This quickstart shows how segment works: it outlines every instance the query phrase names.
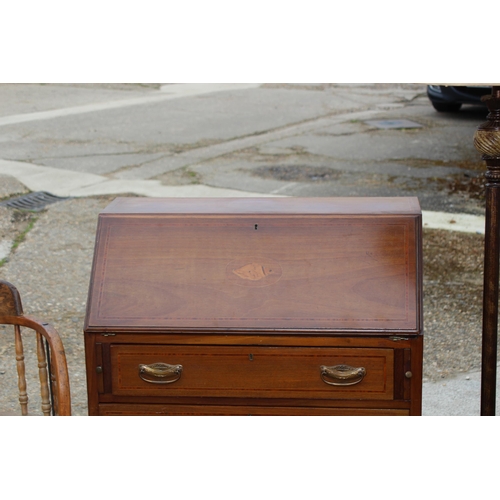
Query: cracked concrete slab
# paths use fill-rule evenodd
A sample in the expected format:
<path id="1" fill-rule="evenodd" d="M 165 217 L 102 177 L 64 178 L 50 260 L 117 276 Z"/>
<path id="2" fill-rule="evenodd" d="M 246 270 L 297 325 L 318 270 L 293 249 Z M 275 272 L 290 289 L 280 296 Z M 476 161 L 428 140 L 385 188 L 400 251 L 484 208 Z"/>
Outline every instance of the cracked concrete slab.
<path id="1" fill-rule="evenodd" d="M 460 143 L 456 141 L 444 144 L 432 130 L 410 129 L 408 130 L 380 130 L 364 133 L 361 138 L 359 134 L 340 136 L 327 136 L 314 133 L 304 134 L 299 137 L 286 138 L 268 143 L 268 147 L 288 149 L 292 146 L 299 147 L 312 154 L 346 160 L 369 161 L 377 162 L 387 159 L 416 158 L 423 158 L 431 160 L 460 160 L 462 156 L 459 151 Z"/>
<path id="2" fill-rule="evenodd" d="M 0 88 L 2 95 L 0 102 L 0 118 L 9 117 L 50 111 L 61 109 L 119 100 L 125 96 L 131 98 L 143 96 L 145 91 L 154 92 L 155 88 L 148 88 L 131 85 L 118 88 L 103 84 L 86 85 L 78 84 L 49 84 L 29 83 L 25 84 L 13 83 L 1 83 Z"/>
<path id="3" fill-rule="evenodd" d="M 2 153 L 4 159 L 32 162 L 65 168 L 63 157 L 121 154 L 164 153 L 173 157 L 160 157 L 157 166 L 153 163 L 143 166 L 139 160 L 137 169 L 117 174 L 119 178 L 151 178 L 166 171 L 185 166 L 197 161 L 275 139 L 301 133 L 306 130 L 319 128 L 343 121 L 341 116 L 334 115 L 353 106 L 339 105 L 330 96 L 302 90 L 292 93 L 279 89 L 254 88 L 249 90 L 218 91 L 217 95 L 200 91 L 189 99 L 181 99 L 137 105 L 132 115 L 127 107 L 102 109 L 97 106 L 80 113 L 75 110 L 60 110 L 60 115 L 43 121 L 23 115 L 26 120 L 22 123 L 4 123 Z M 93 173 L 108 173 L 110 168 L 101 165 L 97 168 L 90 160 L 83 160 L 81 164 L 77 161 L 68 161 L 68 168 L 85 170 L 90 166 Z M 362 113 L 359 118 L 368 118 L 374 114 L 373 110 Z M 185 154 L 186 158 L 182 162 L 176 154 Z"/>
<path id="4" fill-rule="evenodd" d="M 2 149 L 24 169 L 27 165 L 50 168 L 98 175 L 66 190 L 80 195 L 98 187 L 100 193 L 123 192 L 130 187 L 132 192 L 159 192 L 170 183 L 179 186 L 204 185 L 211 189 L 246 190 L 254 193 L 293 196 L 375 196 L 418 195 L 425 210 L 439 212 L 481 212 L 481 207 L 460 192 L 469 179 L 473 182 L 478 175 L 477 164 L 481 162 L 476 153 L 476 165 L 463 161 L 474 156 L 472 145 L 464 140 L 473 134 L 464 124 L 474 118 L 466 113 L 458 125 L 449 117 L 436 114 L 425 96 L 425 87 L 402 84 L 252 84 L 247 88 L 232 84 L 174 84 L 144 91 L 142 104 L 127 104 L 103 109 L 98 106 L 91 112 L 85 109 L 75 110 L 50 120 L 2 126 Z M 334 174 L 318 178 L 282 179 L 258 175 L 260 167 L 296 168 L 301 165 L 304 169 L 331 168 Z M 420 130 L 377 130 L 364 122 L 371 119 L 411 119 L 424 125 Z M 148 98 L 162 92 L 176 97 L 162 102 L 149 102 Z M 442 142 L 442 130 L 446 130 L 448 141 Z M 456 190 L 450 196 L 442 196 L 452 189 Z"/>
<path id="5" fill-rule="evenodd" d="M 83 88 L 75 92 L 75 88 L 70 89 L 55 85 L 47 87 L 48 92 L 55 92 L 57 96 L 57 102 L 59 106 L 64 102 L 63 95 L 70 94 L 72 106 L 58 107 L 54 109 L 54 105 L 48 105 L 49 109 L 0 117 L 0 126 L 44 120 L 49 120 L 62 117 L 130 107 L 187 97 L 210 94 L 210 93 L 259 87 L 261 84 L 209 84 L 178 84 L 161 86 L 159 93 L 151 90 L 145 96 L 143 92 L 133 95 L 128 94 L 125 98 L 123 94 L 115 91 L 112 93 L 105 90 L 100 91 L 105 95 L 95 95 L 94 92 L 86 94 L 87 102 L 74 107 L 74 96 L 85 94 Z M 36 89 L 40 93 L 40 88 L 44 84 L 31 84 L 32 88 L 24 86 L 24 91 Z M 13 92 L 18 92 L 21 87 L 11 87 Z M 39 102 L 36 97 L 32 102 Z M 121 98 L 117 98 L 119 94 Z"/>
<path id="6" fill-rule="evenodd" d="M 101 183 L 104 177 L 87 173 L 75 173 L 71 171 L 49 167 L 34 165 L 22 162 L 0 160 L 0 174 L 9 175 L 15 178 L 32 191 L 46 191 L 57 196 L 71 196 L 71 191 L 84 186 Z"/>
<path id="7" fill-rule="evenodd" d="M 481 371 L 473 371 L 466 374 L 461 374 L 442 381 L 428 382 L 423 384 L 423 406 L 422 410 L 423 416 L 478 416 L 480 413 L 481 389 Z M 498 399 L 496 405 L 496 415 L 500 414 L 500 399 Z M 497 393 L 500 393 L 500 378 L 497 382 Z"/>
<path id="8" fill-rule="evenodd" d="M 210 177 L 200 164 L 191 171 L 209 181 L 204 184 L 192 183 L 184 183 L 171 186 L 163 185 L 160 180 L 111 180 L 106 177 L 90 174 L 84 174 L 47 167 L 38 166 L 0 160 L 0 175 L 13 176 L 33 191 L 47 191 L 58 196 L 84 197 L 88 196 L 131 193 L 142 196 L 161 197 L 227 197 L 288 196 L 289 191 L 304 190 L 304 179 L 298 179 L 298 181 L 267 179 L 249 174 L 242 163 L 240 170 L 236 170 L 228 163 L 224 169 L 219 164 Z M 442 212 L 424 211 L 424 223 L 425 227 L 484 234 L 484 217 L 467 214 L 453 214 Z M 320 185 L 327 185 L 332 190 L 337 181 L 332 182 L 321 182 Z M 374 188 L 373 183 L 368 182 L 372 196 Z M 386 181 L 381 179 L 379 184 L 385 187 Z M 341 189 L 345 195 L 345 184 Z M 391 195 L 401 195 L 400 191 Z"/>
<path id="9" fill-rule="evenodd" d="M 100 175 L 104 175 L 123 170 L 137 167 L 160 158 L 164 156 L 164 153 L 121 153 L 119 154 L 96 154 L 67 157 L 66 156 L 55 158 L 42 158 L 37 160 L 37 164 L 79 172 L 85 172 Z"/>
<path id="10" fill-rule="evenodd" d="M 11 161 L 0 160 L 0 174 L 12 176 L 22 183 L 32 191 L 46 191 L 57 196 L 66 197 L 80 197 L 98 195 L 132 193 L 143 196 L 164 197 L 195 197 L 266 196 L 266 194 L 247 191 L 241 188 L 227 189 L 216 186 L 199 185 L 169 186 L 162 185 L 159 180 L 113 180 L 103 176 L 41 166 Z"/>

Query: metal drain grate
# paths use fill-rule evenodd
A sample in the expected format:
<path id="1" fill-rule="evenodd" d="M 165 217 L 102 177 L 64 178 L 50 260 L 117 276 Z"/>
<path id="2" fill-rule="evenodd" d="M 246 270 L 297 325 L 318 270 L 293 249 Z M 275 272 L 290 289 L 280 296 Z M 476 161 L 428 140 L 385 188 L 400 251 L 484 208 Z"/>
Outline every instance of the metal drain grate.
<path id="1" fill-rule="evenodd" d="M 40 191 L 42 192 L 34 192 L 16 198 L 10 199 L 0 203 L 0 206 L 6 206 L 10 208 L 33 211 L 37 212 L 43 209 L 47 205 L 63 200 L 68 199 L 67 197 L 59 197 L 46 192 Z"/>

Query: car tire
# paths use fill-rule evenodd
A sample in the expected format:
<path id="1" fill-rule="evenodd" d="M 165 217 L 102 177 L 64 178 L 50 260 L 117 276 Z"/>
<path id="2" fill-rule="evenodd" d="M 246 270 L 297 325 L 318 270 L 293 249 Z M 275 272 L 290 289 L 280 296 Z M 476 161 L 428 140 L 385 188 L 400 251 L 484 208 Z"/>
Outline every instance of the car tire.
<path id="1" fill-rule="evenodd" d="M 453 102 L 449 103 L 435 102 L 431 101 L 433 106 L 436 111 L 441 112 L 458 112 L 461 108 L 462 104 Z"/>

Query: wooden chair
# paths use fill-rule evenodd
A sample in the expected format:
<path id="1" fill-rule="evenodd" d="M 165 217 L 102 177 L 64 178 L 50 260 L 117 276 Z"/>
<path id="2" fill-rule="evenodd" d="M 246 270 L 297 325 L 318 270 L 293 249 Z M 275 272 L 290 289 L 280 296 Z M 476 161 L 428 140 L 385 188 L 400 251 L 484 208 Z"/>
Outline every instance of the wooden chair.
<path id="1" fill-rule="evenodd" d="M 17 366 L 19 394 L 19 399 L 22 415 L 28 415 L 28 399 L 24 355 L 24 350 L 21 332 L 21 327 L 25 327 L 35 331 L 36 337 L 36 347 L 38 362 L 38 370 L 40 385 L 42 412 L 44 416 L 56 415 L 65 416 L 71 415 L 71 405 L 69 379 L 65 354 L 62 342 L 56 330 L 50 325 L 31 316 L 24 316 L 20 296 L 17 289 L 10 283 L 0 280 L 0 324 L 14 325 L 16 362 Z"/>

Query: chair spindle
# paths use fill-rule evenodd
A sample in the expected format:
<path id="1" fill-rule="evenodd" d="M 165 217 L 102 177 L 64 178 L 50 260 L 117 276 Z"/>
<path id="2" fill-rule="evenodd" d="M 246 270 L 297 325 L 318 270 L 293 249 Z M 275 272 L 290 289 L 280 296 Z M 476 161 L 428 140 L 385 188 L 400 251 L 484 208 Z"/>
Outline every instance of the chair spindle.
<path id="1" fill-rule="evenodd" d="M 37 342 L 37 353 L 39 374 L 40 384 L 41 398 L 42 402 L 41 404 L 42 412 L 44 416 L 51 416 L 51 407 L 49 385 L 47 366 L 47 360 L 44 347 L 43 339 L 41 334 L 37 332 L 36 336 Z"/>
<path id="2" fill-rule="evenodd" d="M 18 376 L 19 400 L 21 407 L 21 411 L 23 416 L 28 416 L 28 403 L 27 386 L 25 374 L 24 352 L 21 334 L 21 330 L 19 325 L 15 325 L 15 343 L 16 361 Z"/>

